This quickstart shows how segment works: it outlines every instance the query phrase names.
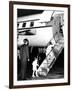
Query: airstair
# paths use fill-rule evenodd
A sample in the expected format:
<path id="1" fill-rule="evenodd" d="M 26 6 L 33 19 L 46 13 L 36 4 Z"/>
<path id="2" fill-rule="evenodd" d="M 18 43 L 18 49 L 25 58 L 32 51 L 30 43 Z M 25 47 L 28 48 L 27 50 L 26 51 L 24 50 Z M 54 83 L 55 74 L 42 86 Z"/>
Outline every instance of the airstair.
<path id="1" fill-rule="evenodd" d="M 64 47 L 64 41 L 63 37 L 59 39 L 58 39 L 56 43 L 55 42 L 54 46 L 50 51 L 46 57 L 43 61 L 41 65 L 39 67 L 37 71 L 38 76 L 47 76 L 48 73 L 56 61 L 59 55 L 62 51 Z M 52 40 L 51 38 L 51 42 L 55 39 L 53 38 Z"/>

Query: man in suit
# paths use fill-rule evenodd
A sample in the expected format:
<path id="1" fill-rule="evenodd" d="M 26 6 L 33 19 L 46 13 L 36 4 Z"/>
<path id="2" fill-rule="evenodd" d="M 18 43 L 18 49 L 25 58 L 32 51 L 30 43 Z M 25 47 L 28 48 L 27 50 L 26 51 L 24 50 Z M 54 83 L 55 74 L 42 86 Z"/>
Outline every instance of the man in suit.
<path id="1" fill-rule="evenodd" d="M 26 78 L 26 73 L 27 67 L 27 63 L 29 60 L 29 49 L 28 51 L 29 47 L 28 49 L 29 41 L 26 39 L 23 40 L 24 44 L 20 47 L 20 52 L 21 64 L 21 80 L 25 80 Z"/>

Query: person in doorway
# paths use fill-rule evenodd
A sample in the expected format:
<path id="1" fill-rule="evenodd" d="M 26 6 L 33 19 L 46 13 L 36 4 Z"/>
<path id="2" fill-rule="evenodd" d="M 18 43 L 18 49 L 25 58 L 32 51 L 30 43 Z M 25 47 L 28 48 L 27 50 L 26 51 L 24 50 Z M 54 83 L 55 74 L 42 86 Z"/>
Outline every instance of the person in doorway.
<path id="1" fill-rule="evenodd" d="M 39 52 L 38 57 L 39 67 L 41 65 L 43 61 L 46 57 L 45 48 L 41 48 L 40 52 Z"/>

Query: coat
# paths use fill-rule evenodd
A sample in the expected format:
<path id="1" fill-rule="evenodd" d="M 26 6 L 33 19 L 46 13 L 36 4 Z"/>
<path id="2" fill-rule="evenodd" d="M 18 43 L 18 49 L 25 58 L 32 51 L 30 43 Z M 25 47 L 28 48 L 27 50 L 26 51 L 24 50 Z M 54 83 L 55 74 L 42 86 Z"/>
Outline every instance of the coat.
<path id="1" fill-rule="evenodd" d="M 24 43 L 20 48 L 20 52 L 21 64 L 21 79 L 25 79 L 26 75 L 27 63 L 27 62 L 29 58 L 29 54 L 28 45 L 24 45 Z"/>

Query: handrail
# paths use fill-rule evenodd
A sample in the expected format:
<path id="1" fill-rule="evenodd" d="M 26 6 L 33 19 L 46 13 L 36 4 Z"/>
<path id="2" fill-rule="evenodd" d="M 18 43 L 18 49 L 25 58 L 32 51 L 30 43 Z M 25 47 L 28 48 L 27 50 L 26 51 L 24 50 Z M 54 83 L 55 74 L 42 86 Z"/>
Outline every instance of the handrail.
<path id="1" fill-rule="evenodd" d="M 57 45 L 54 45 L 54 46 L 51 50 L 47 55 L 46 58 L 42 61 L 41 65 L 42 64 L 44 60 L 46 59 L 46 61 L 49 54 L 50 56 L 50 53 L 55 49 L 53 48 Z M 58 56 L 61 51 L 61 49 L 56 58 L 56 60 Z M 41 66 L 40 64 L 39 68 Z M 56 32 L 55 35 L 57 34 Z M 53 38 L 50 40 L 51 41 Z M 48 41 L 48 43 L 49 43 L 49 42 Z M 56 43 L 57 43 L 57 42 L 56 41 Z"/>

